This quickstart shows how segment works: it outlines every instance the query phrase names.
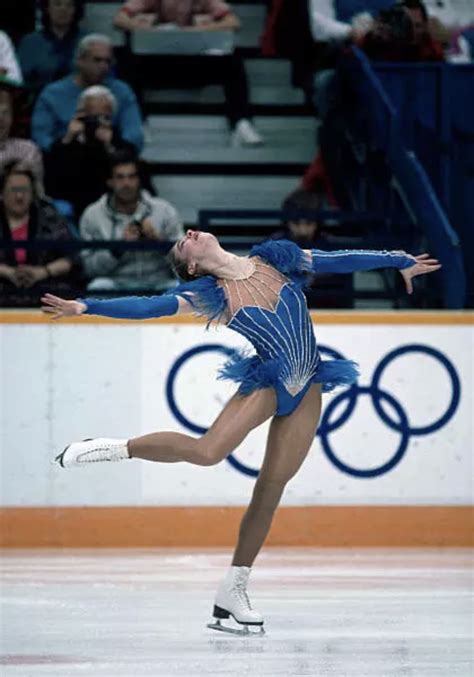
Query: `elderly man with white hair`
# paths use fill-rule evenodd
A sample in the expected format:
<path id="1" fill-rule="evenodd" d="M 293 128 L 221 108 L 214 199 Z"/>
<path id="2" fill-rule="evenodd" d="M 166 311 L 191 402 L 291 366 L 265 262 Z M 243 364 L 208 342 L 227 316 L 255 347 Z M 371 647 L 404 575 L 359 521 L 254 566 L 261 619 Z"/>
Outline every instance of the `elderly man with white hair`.
<path id="1" fill-rule="evenodd" d="M 83 90 L 79 97 L 76 110 L 67 127 L 65 134 L 53 144 L 45 154 L 46 174 L 46 193 L 54 198 L 66 200 L 72 204 L 77 219 L 89 204 L 96 201 L 105 191 L 108 174 L 109 154 L 118 149 L 127 149 L 133 152 L 133 146 L 122 139 L 118 130 L 112 123 L 117 109 L 116 97 L 104 85 L 94 85 Z"/>
<path id="2" fill-rule="evenodd" d="M 75 114 L 78 100 L 85 89 L 92 86 L 103 85 L 112 93 L 116 101 L 116 106 L 112 118 L 113 124 L 123 140 L 133 145 L 136 150 L 140 151 L 143 145 L 143 132 L 140 111 L 135 95 L 129 86 L 124 82 L 110 75 L 110 71 L 113 59 L 113 52 L 110 38 L 100 34 L 89 34 L 79 42 L 76 58 L 76 72 L 45 87 L 38 98 L 32 115 L 32 138 L 44 151 L 48 151 L 54 142 L 64 137 Z"/>

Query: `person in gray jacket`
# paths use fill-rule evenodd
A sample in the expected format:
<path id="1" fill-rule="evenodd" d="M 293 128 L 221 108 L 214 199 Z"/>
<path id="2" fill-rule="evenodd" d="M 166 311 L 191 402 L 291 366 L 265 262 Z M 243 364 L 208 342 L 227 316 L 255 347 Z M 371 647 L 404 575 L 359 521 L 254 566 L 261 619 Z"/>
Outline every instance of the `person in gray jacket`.
<path id="1" fill-rule="evenodd" d="M 153 196 L 141 186 L 139 162 L 134 155 L 126 151 L 119 151 L 111 157 L 108 185 L 110 191 L 86 208 L 80 221 L 80 235 L 85 240 L 110 240 L 131 241 L 144 240 L 155 241 L 159 240 L 175 242 L 184 235 L 183 225 L 175 208 L 165 200 Z M 91 291 L 104 290 L 133 290 L 137 289 L 163 291 L 175 285 L 175 277 L 166 258 L 165 252 L 156 250 L 117 250 L 107 249 L 82 250 L 81 254 L 84 271 L 89 281 L 87 289 Z"/>

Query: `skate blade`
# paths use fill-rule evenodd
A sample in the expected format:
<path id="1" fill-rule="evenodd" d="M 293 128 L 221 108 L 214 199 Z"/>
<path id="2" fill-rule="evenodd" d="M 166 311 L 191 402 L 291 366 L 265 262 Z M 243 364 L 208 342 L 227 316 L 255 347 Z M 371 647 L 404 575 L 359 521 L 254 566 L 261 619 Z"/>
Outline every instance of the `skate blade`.
<path id="1" fill-rule="evenodd" d="M 223 625 L 218 619 L 213 622 L 207 624 L 207 628 L 235 635 L 248 637 L 251 636 L 263 636 L 265 633 L 263 626 L 251 626 L 245 625 L 241 628 L 234 628 L 229 626 Z M 250 630 L 250 627 L 258 628 L 258 630 Z"/>
<path id="2" fill-rule="evenodd" d="M 68 449 L 70 445 L 69 445 L 65 447 L 65 448 L 60 454 L 56 456 L 52 462 L 51 461 L 52 465 L 58 466 L 62 468 L 65 468 L 63 461 L 64 456 Z"/>

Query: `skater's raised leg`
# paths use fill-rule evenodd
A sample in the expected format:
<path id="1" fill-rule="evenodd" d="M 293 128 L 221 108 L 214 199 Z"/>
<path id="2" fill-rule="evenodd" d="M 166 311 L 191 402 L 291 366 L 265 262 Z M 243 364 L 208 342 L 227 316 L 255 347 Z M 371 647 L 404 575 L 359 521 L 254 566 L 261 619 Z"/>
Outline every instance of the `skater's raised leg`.
<path id="1" fill-rule="evenodd" d="M 276 408 L 276 398 L 273 388 L 256 390 L 247 396 L 235 395 L 231 398 L 207 432 L 199 438 L 177 432 L 158 432 L 127 440 L 100 438 L 72 444 L 55 460 L 64 467 L 102 461 L 113 461 L 131 458 L 160 462 L 187 462 L 202 466 L 210 466 L 218 463 L 231 453 L 245 438 L 250 431 L 272 416 Z"/>

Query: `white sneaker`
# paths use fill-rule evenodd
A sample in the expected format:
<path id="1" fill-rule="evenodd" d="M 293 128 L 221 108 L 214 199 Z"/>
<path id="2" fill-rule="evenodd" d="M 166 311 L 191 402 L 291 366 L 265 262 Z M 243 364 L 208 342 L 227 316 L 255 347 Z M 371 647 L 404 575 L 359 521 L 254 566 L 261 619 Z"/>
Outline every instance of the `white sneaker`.
<path id="1" fill-rule="evenodd" d="M 258 146 L 263 145 L 264 142 L 262 137 L 258 132 L 252 123 L 252 122 L 247 119 L 240 119 L 236 125 L 232 133 L 231 144 L 234 147 L 249 146 Z"/>
<path id="2" fill-rule="evenodd" d="M 64 468 L 98 462 L 114 462 L 130 458 L 127 445 L 128 440 L 120 439 L 96 438 L 94 439 L 86 440 L 68 445 L 61 454 L 56 457 L 54 462 Z"/>
<path id="3" fill-rule="evenodd" d="M 225 630 L 232 632 L 233 630 L 221 625 L 219 620 L 229 618 L 231 615 L 237 623 L 247 626 L 260 626 L 262 631 L 264 620 L 261 614 L 252 608 L 246 590 L 249 576 L 251 569 L 248 567 L 242 567 L 232 566 L 224 579 L 220 585 L 215 599 L 215 603 L 213 613 L 214 618 L 217 619 L 215 623 L 208 626 L 214 629 Z"/>

